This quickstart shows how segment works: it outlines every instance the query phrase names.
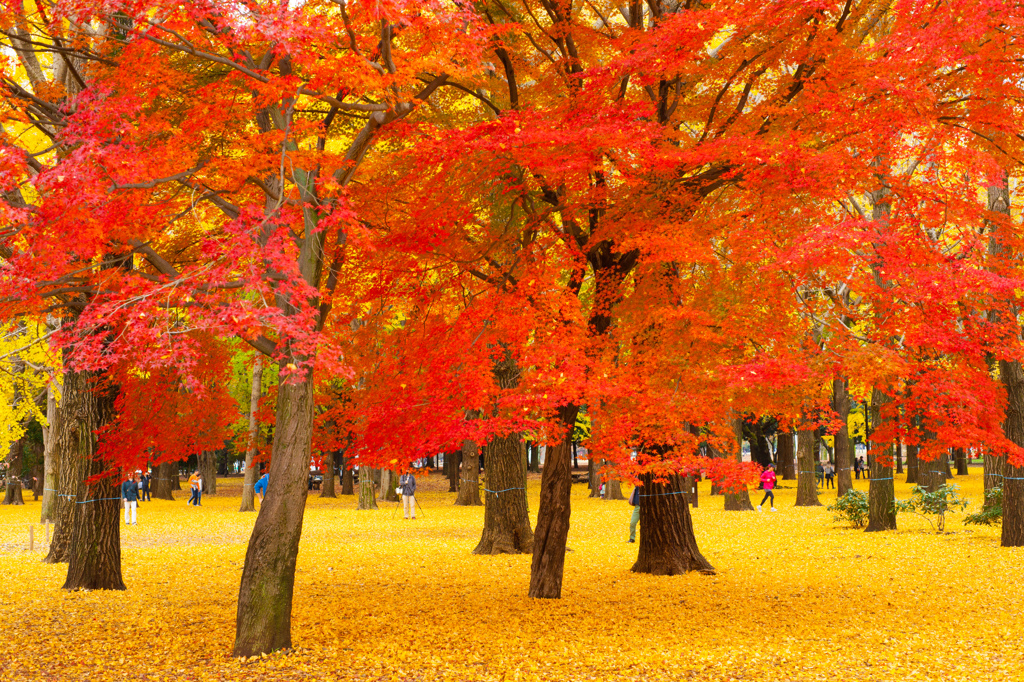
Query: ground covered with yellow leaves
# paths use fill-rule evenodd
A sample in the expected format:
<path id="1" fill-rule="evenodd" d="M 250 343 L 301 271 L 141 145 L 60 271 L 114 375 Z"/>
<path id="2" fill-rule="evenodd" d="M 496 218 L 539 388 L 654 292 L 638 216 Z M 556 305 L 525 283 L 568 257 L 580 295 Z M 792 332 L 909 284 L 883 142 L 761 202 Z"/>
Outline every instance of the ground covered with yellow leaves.
<path id="1" fill-rule="evenodd" d="M 125 592 L 63 592 L 66 566 L 41 564 L 40 525 L 35 550 L 28 551 L 27 525 L 39 519 L 39 502 L 0 508 L 0 565 L 7 593 L 0 604 L 0 678 L 30 680 L 296 680 L 305 678 L 351 680 L 996 680 L 1024 678 L 1024 591 L 1020 586 L 1024 550 L 999 548 L 998 528 L 964 527 L 954 514 L 941 535 L 915 516 L 900 515 L 900 531 L 869 534 L 834 523 L 825 508 L 794 508 L 795 482 L 786 481 L 777 496 L 778 513 L 726 512 L 704 483 L 694 521 L 700 549 L 718 570 L 716 576 L 655 577 L 630 573 L 638 545 L 626 543 L 631 508 L 625 503 L 588 499 L 586 485 L 575 485 L 562 600 L 528 600 L 530 556 L 474 556 L 484 509 L 457 507 L 436 474 L 420 489 L 421 518 L 406 522 L 392 504 L 375 511 L 356 511 L 354 498 L 322 499 L 313 493 L 308 503 L 298 564 L 292 630 L 295 649 L 248 661 L 231 658 L 238 582 L 254 514 L 238 513 L 240 479 L 222 479 L 217 496 L 204 496 L 202 508 L 186 507 L 184 498 L 140 504 L 138 526 L 122 529 Z M 954 479 L 976 511 L 982 498 L 980 468 L 972 467 L 970 476 Z M 530 506 L 535 516 L 540 482 L 530 477 Z M 909 485 L 898 483 L 897 497 L 909 498 Z M 820 497 L 828 505 L 835 497 L 831 490 Z"/>

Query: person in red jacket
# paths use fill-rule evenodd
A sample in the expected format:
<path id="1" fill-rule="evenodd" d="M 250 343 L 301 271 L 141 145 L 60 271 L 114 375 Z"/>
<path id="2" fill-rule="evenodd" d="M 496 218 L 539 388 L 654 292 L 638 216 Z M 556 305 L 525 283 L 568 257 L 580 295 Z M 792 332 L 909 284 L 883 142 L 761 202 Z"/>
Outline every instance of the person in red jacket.
<path id="1" fill-rule="evenodd" d="M 778 511 L 774 506 L 774 494 L 773 490 L 776 482 L 775 465 L 769 465 L 767 469 L 762 474 L 760 478 L 765 495 L 756 509 L 760 512 L 765 501 L 771 498 L 771 511 Z"/>

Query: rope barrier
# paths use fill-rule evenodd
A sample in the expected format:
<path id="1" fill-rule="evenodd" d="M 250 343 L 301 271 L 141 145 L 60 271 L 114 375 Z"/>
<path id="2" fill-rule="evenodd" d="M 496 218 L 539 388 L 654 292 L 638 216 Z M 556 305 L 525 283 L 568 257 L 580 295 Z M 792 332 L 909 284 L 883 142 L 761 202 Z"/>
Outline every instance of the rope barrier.
<path id="1" fill-rule="evenodd" d="M 516 488 L 511 488 L 498 491 L 495 491 L 484 488 L 485 493 L 493 493 L 497 496 L 499 493 L 517 490 L 526 490 L 522 487 L 518 487 Z"/>
<path id="2" fill-rule="evenodd" d="M 119 500 L 123 499 L 120 497 L 115 498 L 95 498 L 78 502 L 76 504 L 84 504 L 97 501 L 102 501 Z"/>
<path id="3" fill-rule="evenodd" d="M 866 480 L 873 481 L 890 481 L 895 479 L 893 477 L 889 477 L 887 478 L 870 478 Z"/>
<path id="4" fill-rule="evenodd" d="M 687 491 L 676 491 L 678 492 L 656 493 L 647 495 L 641 494 L 637 496 L 641 497 L 648 497 L 665 496 L 676 495 L 691 494 Z"/>

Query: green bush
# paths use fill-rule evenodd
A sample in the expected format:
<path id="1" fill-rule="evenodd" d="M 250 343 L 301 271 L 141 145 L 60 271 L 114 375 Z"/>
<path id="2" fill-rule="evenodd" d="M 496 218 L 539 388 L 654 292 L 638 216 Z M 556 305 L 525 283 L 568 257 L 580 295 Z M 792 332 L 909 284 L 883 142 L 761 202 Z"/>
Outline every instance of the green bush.
<path id="1" fill-rule="evenodd" d="M 851 490 L 837 499 L 835 503 L 827 507 L 828 511 L 834 512 L 834 521 L 838 522 L 843 521 L 849 522 L 852 527 L 856 528 L 863 527 L 868 519 L 869 511 L 867 493 L 856 490 Z"/>
<path id="2" fill-rule="evenodd" d="M 959 496 L 959 487 L 954 484 L 945 484 L 933 492 L 929 492 L 920 486 L 915 486 L 912 491 L 913 497 L 909 500 L 896 502 L 896 508 L 898 512 L 908 511 L 924 517 L 939 532 L 944 531 L 945 515 L 948 511 L 958 509 L 962 511 L 968 506 L 969 502 Z M 934 522 L 931 517 L 935 517 Z"/>
<path id="3" fill-rule="evenodd" d="M 985 525 L 990 526 L 1000 522 L 1002 517 L 1002 491 L 1001 487 L 994 487 L 985 493 L 986 501 L 985 505 L 982 510 L 976 513 L 967 515 L 964 519 L 964 525 Z"/>

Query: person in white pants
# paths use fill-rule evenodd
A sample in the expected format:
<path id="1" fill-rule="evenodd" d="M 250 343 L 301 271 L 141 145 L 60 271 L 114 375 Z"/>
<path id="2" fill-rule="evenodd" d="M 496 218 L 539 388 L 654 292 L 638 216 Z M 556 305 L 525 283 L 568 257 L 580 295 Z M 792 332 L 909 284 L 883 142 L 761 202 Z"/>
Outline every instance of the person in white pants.
<path id="1" fill-rule="evenodd" d="M 403 503 L 404 515 L 404 519 L 416 519 L 416 509 L 415 498 L 416 482 L 415 477 L 411 474 L 404 474 L 399 479 L 399 486 L 401 490 Z"/>
<path id="2" fill-rule="evenodd" d="M 126 525 L 135 525 L 137 522 L 136 517 L 137 513 L 138 495 L 138 483 L 133 476 L 129 475 L 122 485 L 122 497 L 124 501 L 124 516 Z"/>

